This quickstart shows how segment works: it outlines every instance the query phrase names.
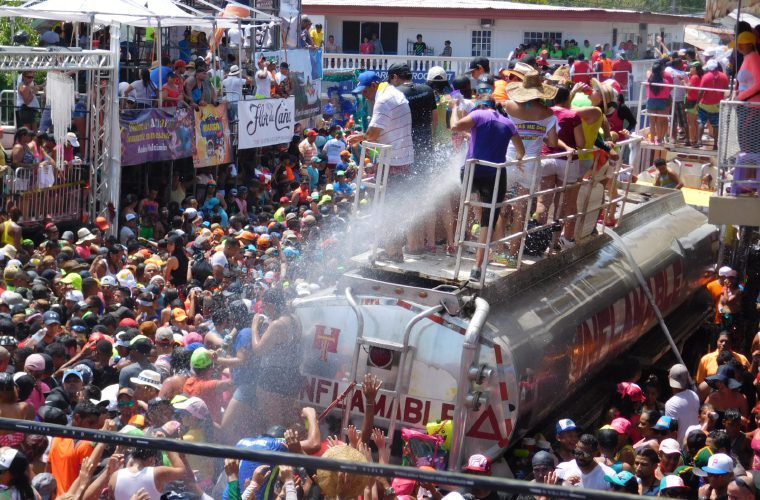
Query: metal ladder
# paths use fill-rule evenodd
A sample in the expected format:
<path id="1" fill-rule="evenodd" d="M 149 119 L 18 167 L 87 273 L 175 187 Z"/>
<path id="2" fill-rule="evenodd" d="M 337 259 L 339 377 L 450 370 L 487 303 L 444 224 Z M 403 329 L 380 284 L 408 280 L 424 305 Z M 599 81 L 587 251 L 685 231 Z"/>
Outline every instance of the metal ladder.
<path id="1" fill-rule="evenodd" d="M 393 389 L 380 391 L 392 397 L 392 402 L 390 410 L 390 423 L 388 429 L 388 434 L 392 439 L 397 423 L 396 413 L 401 408 L 411 369 L 406 367 L 408 356 L 412 349 L 409 344 L 412 329 L 419 321 L 445 309 L 442 303 L 424 310 L 411 318 L 405 327 L 402 343 L 393 342 L 382 339 L 364 336 L 364 320 L 363 313 L 353 294 L 351 287 L 347 287 L 345 291 L 346 299 L 357 317 L 357 331 L 356 340 L 349 379 L 349 383 L 355 384 L 346 397 L 347 406 L 344 410 L 342 424 L 342 429 L 346 429 L 349 424 L 351 415 L 351 405 L 356 389 L 363 390 L 362 384 L 357 381 L 358 366 L 361 350 L 364 346 L 377 347 L 400 353 L 399 365 Z"/>
<path id="2" fill-rule="evenodd" d="M 358 172 L 356 178 L 356 186 L 353 210 L 354 214 L 362 213 L 360 205 L 360 196 L 363 187 L 374 191 L 369 205 L 367 215 L 363 214 L 355 217 L 360 220 L 379 216 L 384 208 L 390 167 L 389 162 L 392 146 L 364 141 L 361 145 L 360 157 L 358 163 Z M 365 159 L 374 154 L 375 173 L 373 177 L 365 178 Z M 378 232 L 374 232 L 374 236 L 371 243 L 370 262 L 374 264 L 378 245 Z M 379 223 L 377 227 L 383 227 Z"/>

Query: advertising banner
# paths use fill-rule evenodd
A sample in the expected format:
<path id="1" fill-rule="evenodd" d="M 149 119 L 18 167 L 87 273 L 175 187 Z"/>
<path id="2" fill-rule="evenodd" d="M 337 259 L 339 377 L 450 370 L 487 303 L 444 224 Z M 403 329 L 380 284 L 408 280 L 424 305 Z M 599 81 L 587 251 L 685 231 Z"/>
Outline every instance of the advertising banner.
<path id="1" fill-rule="evenodd" d="M 287 62 L 289 67 L 289 73 L 292 80 L 292 91 L 295 98 L 295 119 L 298 121 L 322 114 L 320 98 L 322 73 L 321 56 L 322 50 L 297 49 L 286 51 L 269 51 L 262 54 L 268 58 L 274 58 L 278 67 L 280 63 Z"/>
<path id="2" fill-rule="evenodd" d="M 121 140 L 121 159 L 122 166 L 136 165 L 148 162 L 173 160 L 193 156 L 194 124 L 194 112 L 188 108 L 167 108 L 165 109 L 149 109 L 123 113 L 120 118 Z"/>
<path id="3" fill-rule="evenodd" d="M 217 106 L 207 105 L 195 111 L 195 141 L 196 147 L 193 157 L 194 168 L 200 168 L 228 163 L 232 162 L 232 152 L 229 123 L 227 111 L 227 103 L 223 103 Z"/>
<path id="4" fill-rule="evenodd" d="M 291 142 L 295 123 L 295 98 L 291 97 L 284 99 L 263 99 L 238 101 L 238 149 L 247 149 Z"/>

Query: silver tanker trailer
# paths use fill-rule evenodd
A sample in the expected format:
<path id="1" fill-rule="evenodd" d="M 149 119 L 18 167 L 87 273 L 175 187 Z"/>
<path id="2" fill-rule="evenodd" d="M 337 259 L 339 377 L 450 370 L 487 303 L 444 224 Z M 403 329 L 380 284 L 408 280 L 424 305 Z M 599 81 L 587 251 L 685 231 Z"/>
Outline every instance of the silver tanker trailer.
<path id="1" fill-rule="evenodd" d="M 296 310 L 304 325 L 304 358 L 301 371 L 305 381 L 300 394 L 301 402 L 325 409 L 344 393 L 343 422 L 360 417 L 364 409 L 359 385 L 365 372 L 371 372 L 385 381 L 376 409 L 378 423 L 393 430 L 402 427 L 422 428 L 429 422 L 452 419 L 453 427 L 449 467 L 456 468 L 469 453 L 482 452 L 497 457 L 514 441 L 564 403 L 609 362 L 622 354 L 658 322 L 637 275 L 647 282 L 658 308 L 668 316 L 704 285 L 705 270 L 714 265 L 718 247 L 718 233 L 702 213 L 685 204 L 681 191 L 631 185 L 625 216 L 614 231 L 591 237 L 569 250 L 522 267 L 519 271 L 489 276 L 481 290 L 470 287 L 466 279 L 452 277 L 452 258 L 430 256 L 399 264 L 373 264 L 359 257 L 357 268 L 345 274 L 334 289 L 296 301 Z"/>

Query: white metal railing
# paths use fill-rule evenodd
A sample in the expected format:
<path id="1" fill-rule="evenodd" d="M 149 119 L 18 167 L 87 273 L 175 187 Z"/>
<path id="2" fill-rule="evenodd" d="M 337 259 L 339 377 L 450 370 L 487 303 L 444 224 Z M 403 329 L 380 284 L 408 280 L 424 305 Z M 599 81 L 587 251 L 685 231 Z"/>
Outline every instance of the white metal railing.
<path id="1" fill-rule="evenodd" d="M 757 128 L 760 124 L 760 103 L 740 101 L 725 100 L 720 103 L 720 110 L 718 132 L 718 153 L 717 164 L 721 174 L 718 179 L 718 193 L 736 196 L 757 196 L 760 191 L 760 132 Z"/>
<path id="2" fill-rule="evenodd" d="M 440 66 L 456 74 L 463 74 L 468 69 L 471 58 L 461 57 L 398 55 L 354 54 L 330 53 L 322 53 L 323 69 L 328 70 L 364 69 L 378 71 L 386 71 L 390 65 L 397 63 L 404 63 L 408 64 L 412 72 L 427 72 L 432 66 Z M 498 68 L 506 68 L 509 61 L 505 58 L 490 58 L 491 69 L 494 73 Z"/>
<path id="3" fill-rule="evenodd" d="M 552 159 L 569 163 L 577 152 L 560 153 L 497 164 L 476 160 L 467 161 L 464 169 L 456 229 L 457 251 L 454 276 L 458 276 L 465 256 L 465 247 L 483 251 L 485 255 L 480 268 L 479 287 L 484 284 L 491 251 L 496 245 L 507 246 L 514 240 L 520 239 L 515 268 L 519 270 L 522 265 L 527 235 L 540 231 L 550 230 L 559 225 L 576 219 L 576 230 L 574 234 L 577 240 L 589 236 L 583 232 L 584 223 L 589 216 L 595 221 L 600 217 L 603 221 L 607 221 L 608 211 L 620 203 L 620 209 L 616 224 L 622 219 L 632 176 L 630 166 L 624 166 L 622 160 L 610 160 L 611 171 L 600 177 L 594 175 L 595 169 L 601 166 L 597 156 L 598 150 L 588 150 L 580 152 L 593 152 L 596 158 L 589 177 L 585 177 L 576 184 L 567 185 L 567 167 L 561 185 L 546 189 L 539 188 L 544 166 L 541 160 Z M 568 190 L 571 186 L 578 197 L 576 201 L 576 211 L 554 219 L 547 217 L 547 223 L 528 228 L 534 204 L 544 200 L 552 200 L 559 193 L 559 200 L 555 209 L 562 207 Z M 508 196 L 502 200 L 497 199 L 498 187 L 503 175 L 507 177 L 507 170 L 514 167 L 522 169 L 533 163 L 529 193 Z M 521 229 L 494 241 L 494 233 L 499 211 L 508 207 L 513 211 L 524 210 Z M 495 169 L 492 200 L 472 200 L 475 170 L 477 166 Z M 489 209 L 490 213 L 487 227 L 480 227 L 479 231 L 486 231 L 485 242 L 471 241 L 466 238 L 471 212 L 475 209 Z M 603 199 L 598 203 L 591 201 L 593 188 L 610 178 L 615 181 L 607 202 Z M 620 148 L 627 148 L 639 143 L 642 137 L 634 136 L 616 144 Z M 614 195 L 618 178 L 624 179 L 625 188 L 622 194 Z M 546 203 L 544 208 L 549 209 L 552 203 Z M 607 226 L 602 224 L 602 234 Z M 580 185 L 580 189 L 575 190 L 575 185 Z M 577 207 L 579 199 L 582 206 Z M 509 194 L 509 183 L 506 190 Z"/>
<path id="4" fill-rule="evenodd" d="M 354 213 L 358 219 L 373 217 L 384 216 L 383 212 L 390 169 L 389 161 L 392 146 L 364 141 L 363 140 L 357 166 L 356 185 L 353 202 Z M 379 241 L 379 232 L 374 231 L 370 251 L 369 262 L 375 263 Z M 360 206 L 362 190 L 368 189 L 367 198 L 370 205 L 365 209 Z M 388 227 L 393 222 L 383 221 L 376 227 Z M 367 168 L 366 160 L 370 160 L 371 170 Z"/>
<path id="5" fill-rule="evenodd" d="M 631 90 L 634 86 L 633 73 L 628 71 L 616 71 L 606 72 L 602 71 L 596 72 L 591 72 L 571 73 L 571 80 L 576 83 L 580 81 L 586 83 L 583 78 L 577 80 L 577 77 L 581 77 L 596 78 L 602 81 L 613 79 L 620 83 L 620 79 L 627 83 L 626 85 L 620 84 L 621 88 L 621 92 L 627 102 L 630 98 L 631 94 Z M 625 74 L 626 78 L 621 77 Z"/>
<path id="6" fill-rule="evenodd" d="M 39 222 L 49 217 L 55 220 L 64 220 L 81 219 L 83 205 L 87 201 L 85 180 L 87 176 L 88 168 L 75 159 L 76 164 L 65 166 L 60 170 L 46 162 L 34 167 L 19 167 L 14 170 L 9 183 L 10 187 L 10 196 L 15 206 L 21 210 L 22 216 L 22 224 Z"/>

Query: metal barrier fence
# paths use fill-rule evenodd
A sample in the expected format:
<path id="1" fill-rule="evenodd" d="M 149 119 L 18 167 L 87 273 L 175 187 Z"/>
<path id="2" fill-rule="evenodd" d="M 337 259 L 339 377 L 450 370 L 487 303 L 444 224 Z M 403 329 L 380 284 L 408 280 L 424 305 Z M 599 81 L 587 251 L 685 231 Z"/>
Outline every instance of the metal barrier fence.
<path id="1" fill-rule="evenodd" d="M 718 130 L 718 167 L 724 175 L 719 176 L 718 185 L 718 193 L 739 196 L 757 196 L 760 189 L 760 126 L 760 102 L 728 101 L 721 101 Z"/>
<path id="2" fill-rule="evenodd" d="M 246 460 L 273 465 L 287 465 L 312 469 L 321 469 L 375 477 L 408 478 L 423 483 L 432 483 L 453 488 L 478 488 L 554 498 L 568 498 L 593 500 L 638 499 L 640 496 L 574 487 L 568 487 L 504 478 L 444 471 L 433 471 L 413 467 L 329 459 L 301 454 L 244 448 L 145 436 L 137 437 L 120 433 L 5 418 L 0 418 L 0 430 L 68 438 L 135 448 L 174 452 L 208 457 Z"/>
<path id="3" fill-rule="evenodd" d="M 606 162 L 600 158 L 598 150 L 586 150 L 579 153 L 592 153 L 595 158 L 589 174 L 577 183 L 567 183 L 567 177 L 575 152 L 561 153 L 496 164 L 477 160 L 470 160 L 465 163 L 456 229 L 457 251 L 454 275 L 458 276 L 465 254 L 466 247 L 485 252 L 478 280 L 480 287 L 484 284 L 491 251 L 496 245 L 514 247 L 519 240 L 519 248 L 513 264 L 518 271 L 522 266 L 527 236 L 542 231 L 550 231 L 573 220 L 576 227 L 573 234 L 577 242 L 589 236 L 596 227 L 597 220 L 608 221 L 608 212 L 620 203 L 620 208 L 615 225 L 622 219 L 632 176 L 632 167 L 622 165 L 622 160 L 610 160 Z M 491 200 L 474 200 L 472 194 L 477 166 L 495 169 Z M 479 231 L 486 231 L 485 242 L 470 241 L 466 238 L 472 209 L 489 210 L 489 219 L 486 227 L 480 227 Z M 545 189 L 540 188 L 545 169 L 556 167 L 549 162 L 564 162 L 563 177 L 558 186 Z M 512 233 L 495 240 L 494 236 L 498 214 L 509 209 L 513 218 Z M 553 204 L 555 213 L 561 213 L 560 217 L 546 217 L 546 222 L 529 228 L 532 212 L 540 203 L 547 213 Z M 507 192 L 512 194 L 499 201 L 497 197 L 502 176 L 506 178 Z M 641 142 L 641 137 L 634 136 L 617 144 L 621 149 L 630 147 Z M 526 173 L 525 169 L 529 171 L 528 187 L 520 186 L 514 188 L 515 181 L 510 179 L 510 174 L 524 181 Z M 564 214 L 565 197 L 576 197 L 567 201 L 576 209 Z M 611 178 L 608 201 L 604 201 L 604 183 Z M 618 179 L 622 179 L 625 187 L 622 195 L 616 193 Z M 515 231 L 515 219 L 522 227 Z M 607 224 L 602 224 L 602 234 Z M 618 157 L 623 158 L 622 150 Z"/>
<path id="4" fill-rule="evenodd" d="M 33 224 L 49 217 L 55 221 L 68 220 L 81 220 L 84 205 L 87 201 L 86 182 L 88 168 L 80 163 L 75 165 L 65 166 L 62 170 L 58 170 L 55 165 L 45 163 L 34 168 L 20 167 L 16 168 L 10 178 L 10 190 L 9 195 L 15 204 L 22 212 L 21 224 Z"/>

